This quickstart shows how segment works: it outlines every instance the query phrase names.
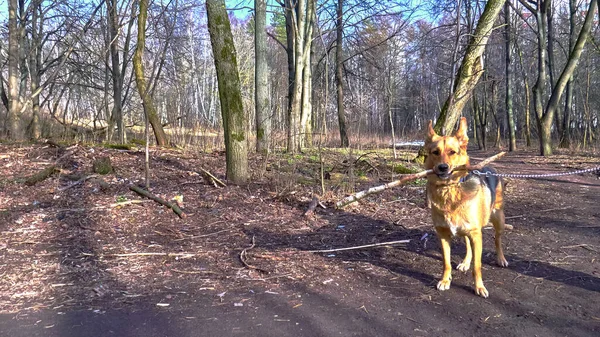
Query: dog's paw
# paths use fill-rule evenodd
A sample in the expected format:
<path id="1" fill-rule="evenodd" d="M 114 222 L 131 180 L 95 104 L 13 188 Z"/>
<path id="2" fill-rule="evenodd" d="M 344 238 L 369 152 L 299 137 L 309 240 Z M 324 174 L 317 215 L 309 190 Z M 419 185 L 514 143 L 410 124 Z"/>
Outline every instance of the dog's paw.
<path id="1" fill-rule="evenodd" d="M 497 260 L 497 264 L 502 267 L 508 267 L 509 263 L 507 261 L 504 257 L 498 257 Z"/>
<path id="2" fill-rule="evenodd" d="M 482 285 L 481 286 L 477 286 L 475 290 L 477 295 L 478 295 L 484 298 L 488 298 L 489 294 L 486 288 Z"/>
<path id="3" fill-rule="evenodd" d="M 469 270 L 470 266 L 470 260 L 469 262 L 463 261 L 458 265 L 456 269 L 462 272 L 467 272 Z"/>
<path id="4" fill-rule="evenodd" d="M 441 291 L 447 290 L 450 288 L 451 280 L 440 280 L 437 285 L 437 289 Z"/>

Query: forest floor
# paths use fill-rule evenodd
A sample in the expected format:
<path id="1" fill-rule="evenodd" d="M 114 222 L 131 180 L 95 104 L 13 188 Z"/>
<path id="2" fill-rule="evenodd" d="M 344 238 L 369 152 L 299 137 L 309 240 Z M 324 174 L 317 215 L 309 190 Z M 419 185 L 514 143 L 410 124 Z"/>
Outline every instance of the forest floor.
<path id="1" fill-rule="evenodd" d="M 452 287 L 443 293 L 434 289 L 442 268 L 440 248 L 424 200 L 424 184 L 419 181 L 374 195 L 338 211 L 332 204 L 347 194 L 392 180 L 396 165 L 409 163 L 389 160 L 389 150 L 348 152 L 328 148 L 322 152 L 326 180 L 324 205 L 308 216 L 303 216 L 313 194 L 320 194 L 320 154 L 251 156 L 252 182 L 246 186 L 214 187 L 198 173 L 200 167 L 224 180 L 225 158 L 223 152 L 199 153 L 152 149 L 151 192 L 167 200 L 177 197 L 186 215 L 182 220 L 171 210 L 130 191 L 128 187 L 143 180 L 144 152 L 81 146 L 59 149 L 45 145 L 0 145 L 0 336 L 325 336 L 600 336 L 600 179 L 592 173 L 545 179 L 509 179 L 505 196 L 507 222 L 515 227 L 506 233 L 504 244 L 509 268 L 496 266 L 492 230 L 484 229 L 483 278 L 491 297 L 484 299 L 475 295 L 470 273 L 455 272 Z M 493 165 L 502 173 L 556 173 L 600 166 L 600 157 L 565 154 L 542 158 L 529 151 L 510 153 Z M 92 179 L 74 185 L 68 174 L 91 174 L 93 159 L 108 155 L 117 171 L 102 177 L 106 185 Z M 27 177 L 54 163 L 60 157 L 61 172 L 30 187 L 23 183 Z M 309 251 L 357 246 L 397 240 L 410 240 L 409 244 L 323 253 Z M 454 240 L 453 265 L 459 262 L 465 248 L 462 241 Z M 471 151 L 473 163 L 494 153 Z"/>

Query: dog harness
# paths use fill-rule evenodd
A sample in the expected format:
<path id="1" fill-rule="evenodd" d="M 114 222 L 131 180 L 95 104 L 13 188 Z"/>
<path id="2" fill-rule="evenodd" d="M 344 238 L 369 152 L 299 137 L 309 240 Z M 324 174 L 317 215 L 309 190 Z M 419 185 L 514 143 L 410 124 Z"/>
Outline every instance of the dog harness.
<path id="1" fill-rule="evenodd" d="M 486 172 L 494 173 L 495 175 L 496 171 L 490 167 L 485 167 L 480 170 L 481 173 L 484 173 L 484 175 L 476 175 L 472 172 L 469 172 L 465 177 L 461 178 L 460 182 L 462 183 L 467 181 L 471 179 L 479 179 L 482 184 L 488 189 L 490 190 L 491 194 L 491 205 L 493 206 L 495 202 L 497 188 L 500 182 L 499 177 L 492 175 L 485 175 Z"/>

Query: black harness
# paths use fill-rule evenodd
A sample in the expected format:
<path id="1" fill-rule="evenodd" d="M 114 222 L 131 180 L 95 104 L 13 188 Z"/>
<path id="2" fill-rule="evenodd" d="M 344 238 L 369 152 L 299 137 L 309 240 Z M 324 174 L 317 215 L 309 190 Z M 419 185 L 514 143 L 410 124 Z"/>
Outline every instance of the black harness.
<path id="1" fill-rule="evenodd" d="M 499 177 L 491 175 L 485 175 L 486 171 L 492 173 L 497 173 L 494 169 L 490 167 L 485 167 L 478 171 L 484 174 L 484 175 L 476 175 L 472 172 L 469 172 L 467 176 L 461 178 L 460 182 L 465 182 L 471 179 L 479 179 L 484 186 L 490 190 L 491 194 L 491 205 L 493 206 L 495 202 L 496 196 L 496 192 L 500 181 Z"/>

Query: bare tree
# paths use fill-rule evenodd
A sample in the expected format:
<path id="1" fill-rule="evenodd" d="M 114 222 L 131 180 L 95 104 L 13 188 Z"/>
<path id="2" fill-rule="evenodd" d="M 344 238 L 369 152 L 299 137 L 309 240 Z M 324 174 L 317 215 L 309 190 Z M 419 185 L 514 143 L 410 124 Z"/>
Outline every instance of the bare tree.
<path id="1" fill-rule="evenodd" d="M 512 50 L 513 48 L 511 40 L 512 40 L 511 24 L 510 0 L 506 0 L 504 9 L 505 27 L 505 57 L 506 87 L 505 104 L 509 130 L 509 151 L 515 151 L 517 147 L 516 144 L 516 139 L 513 106 L 513 97 L 512 93 L 513 83 L 513 70 L 511 66 L 512 57 Z"/>
<path id="2" fill-rule="evenodd" d="M 149 92 L 149 88 L 146 82 L 144 70 L 143 59 L 145 44 L 146 25 L 148 9 L 148 0 L 139 0 L 138 28 L 137 39 L 137 43 L 133 59 L 133 63 L 138 91 L 142 100 L 145 115 L 153 130 L 156 141 L 158 146 L 168 146 L 168 140 Z"/>
<path id="3" fill-rule="evenodd" d="M 271 131 L 271 116 L 269 109 L 268 75 L 267 52 L 266 29 L 266 0 L 256 0 L 255 5 L 255 97 L 256 134 L 256 151 L 263 153 L 269 152 L 269 148 Z"/>
<path id="4" fill-rule="evenodd" d="M 19 80 L 19 59 L 21 47 L 19 43 L 20 32 L 17 20 L 17 0 L 8 0 L 9 20 L 9 32 L 8 61 L 8 92 L 9 106 L 7 115 L 8 125 L 8 135 L 10 139 L 19 141 L 24 139 L 24 134 L 21 125 L 20 117 L 21 111 L 20 91 Z"/>
<path id="5" fill-rule="evenodd" d="M 336 70 L 335 74 L 336 80 L 337 104 L 338 123 L 340 135 L 340 147 L 349 147 L 349 140 L 348 136 L 344 109 L 343 70 L 343 62 L 344 58 L 343 53 L 343 44 L 342 46 L 344 28 L 343 23 L 343 8 L 344 0 L 337 0 L 336 35 Z"/>
<path id="6" fill-rule="evenodd" d="M 224 0 L 206 0 L 206 6 L 209 32 L 218 82 L 218 86 L 225 139 L 227 174 L 227 179 L 237 184 L 242 184 L 248 181 L 248 169 L 247 150 L 246 127 L 247 119 L 244 113 L 240 88 L 240 83 L 236 57 L 236 52 L 231 31 L 231 27 Z"/>

